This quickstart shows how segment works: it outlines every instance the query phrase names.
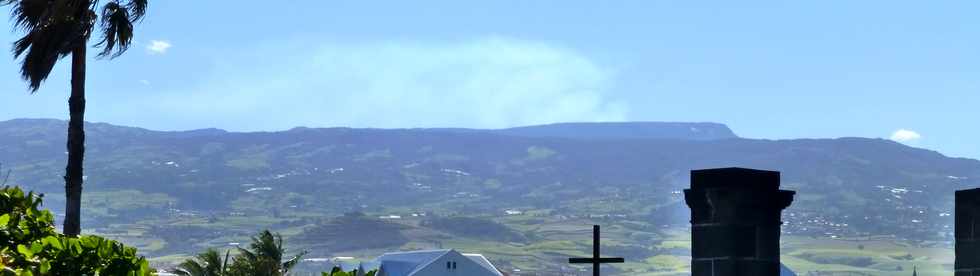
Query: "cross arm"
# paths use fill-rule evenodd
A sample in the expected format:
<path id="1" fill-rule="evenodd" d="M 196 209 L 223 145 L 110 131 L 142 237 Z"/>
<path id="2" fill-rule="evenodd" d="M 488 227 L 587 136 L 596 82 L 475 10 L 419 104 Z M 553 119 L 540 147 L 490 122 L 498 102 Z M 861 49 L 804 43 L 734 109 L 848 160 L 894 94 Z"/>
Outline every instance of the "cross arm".
<path id="1" fill-rule="evenodd" d="M 599 259 L 593 258 L 570 258 L 568 262 L 573 264 L 596 263 L 623 263 L 625 262 L 624 258 L 597 258 Z"/>
<path id="2" fill-rule="evenodd" d="M 602 263 L 624 263 L 626 259 L 622 258 L 599 258 L 599 262 Z"/>

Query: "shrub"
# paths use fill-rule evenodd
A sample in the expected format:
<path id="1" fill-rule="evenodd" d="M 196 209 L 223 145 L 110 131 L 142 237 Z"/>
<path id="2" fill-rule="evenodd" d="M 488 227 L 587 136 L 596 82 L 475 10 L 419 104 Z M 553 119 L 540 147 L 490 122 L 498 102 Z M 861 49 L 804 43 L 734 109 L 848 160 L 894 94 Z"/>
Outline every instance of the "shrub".
<path id="1" fill-rule="evenodd" d="M 348 272 L 344 272 L 340 267 L 334 267 L 331 272 L 322 272 L 321 275 L 324 276 L 357 276 L 361 275 L 366 276 L 375 276 L 378 271 L 379 270 L 374 270 L 368 271 L 365 273 L 361 273 L 357 270 L 356 269 L 352 271 Z"/>
<path id="2" fill-rule="evenodd" d="M 96 236 L 86 235 L 78 237 L 68 237 L 56 232 L 53 223 L 53 216 L 49 211 L 38 209 L 42 202 L 42 195 L 37 195 L 32 192 L 25 194 L 20 188 L 6 186 L 0 189 L 0 254 L 0 275 L 29 275 L 119 275 L 148 276 L 153 272 L 146 259 L 136 254 L 136 249 L 115 241 Z"/>

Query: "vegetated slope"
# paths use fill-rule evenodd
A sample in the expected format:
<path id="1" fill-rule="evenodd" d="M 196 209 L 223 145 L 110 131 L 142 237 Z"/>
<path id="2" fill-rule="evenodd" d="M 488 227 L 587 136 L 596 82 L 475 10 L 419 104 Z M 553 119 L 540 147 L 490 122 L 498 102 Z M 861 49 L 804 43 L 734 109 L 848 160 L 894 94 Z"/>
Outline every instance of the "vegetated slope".
<path id="1" fill-rule="evenodd" d="M 784 140 L 718 139 L 649 139 L 630 134 L 627 124 L 614 126 L 622 136 L 569 136 L 603 128 L 602 124 L 584 124 L 581 132 L 574 131 L 576 124 L 563 125 L 557 130 L 514 135 L 492 131 L 466 131 L 439 129 L 400 129 L 300 128 L 279 132 L 238 133 L 215 130 L 164 132 L 102 124 L 89 124 L 86 192 L 128 189 L 171 196 L 176 209 L 209 211 L 234 210 L 258 215 L 294 208 L 336 215 L 351 211 L 375 212 L 396 208 L 419 210 L 451 210 L 464 214 L 499 214 L 505 209 L 546 209 L 555 215 L 592 216 L 626 216 L 650 221 L 654 224 L 685 224 L 688 212 L 677 192 L 687 187 L 689 169 L 735 166 L 782 171 L 784 188 L 799 191 L 786 217 L 788 232 L 799 234 L 893 234 L 914 239 L 941 239 L 950 230 L 953 190 L 980 186 L 980 161 L 947 157 L 935 152 L 909 147 L 888 140 L 857 138 Z M 48 193 L 59 193 L 63 186 L 59 178 L 64 162 L 64 122 L 51 120 L 15 120 L 0 123 L 0 162 L 14 170 L 12 182 Z M 99 217 L 87 217 L 87 225 L 99 224 Z"/>
<path id="2" fill-rule="evenodd" d="M 293 242 L 312 247 L 322 247 L 329 251 L 336 252 L 364 249 L 387 248 L 400 246 L 409 241 L 401 232 L 406 226 L 382 221 L 368 217 L 360 213 L 349 213 L 322 223 L 316 224 L 297 236 Z"/>
<path id="3" fill-rule="evenodd" d="M 430 219 L 423 220 L 421 225 L 453 234 L 457 236 L 476 239 L 507 242 L 526 242 L 527 238 L 507 226 L 488 219 L 469 217 L 452 216 L 448 217 L 434 217 Z"/>

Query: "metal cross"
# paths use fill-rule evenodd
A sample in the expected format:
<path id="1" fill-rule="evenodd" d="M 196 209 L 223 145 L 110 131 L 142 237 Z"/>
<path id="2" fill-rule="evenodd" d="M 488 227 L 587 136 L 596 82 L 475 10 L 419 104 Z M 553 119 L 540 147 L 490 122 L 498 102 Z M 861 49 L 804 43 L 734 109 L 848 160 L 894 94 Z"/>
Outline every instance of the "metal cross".
<path id="1" fill-rule="evenodd" d="M 600 225 L 593 225 L 593 254 L 592 258 L 570 258 L 568 263 L 575 264 L 591 263 L 593 266 L 593 276 L 600 276 L 600 264 L 607 263 L 623 263 L 625 262 L 624 258 L 600 258 Z"/>

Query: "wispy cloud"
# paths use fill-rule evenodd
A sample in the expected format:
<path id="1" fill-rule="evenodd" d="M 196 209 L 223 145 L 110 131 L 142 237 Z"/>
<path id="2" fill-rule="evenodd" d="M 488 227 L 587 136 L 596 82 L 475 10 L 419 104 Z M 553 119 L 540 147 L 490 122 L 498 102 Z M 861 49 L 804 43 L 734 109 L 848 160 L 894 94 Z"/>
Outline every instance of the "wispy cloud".
<path id="1" fill-rule="evenodd" d="M 295 126 L 423 127 L 427 126 L 500 127 L 567 121 L 612 121 L 625 119 L 626 105 L 612 99 L 609 94 L 612 72 L 573 50 L 544 43 L 495 37 L 458 42 L 396 42 L 356 44 L 323 44 L 286 50 L 281 46 L 253 50 L 221 57 L 207 81 L 198 87 L 165 94 L 152 102 L 156 108 L 188 116 L 184 120 L 196 120 L 203 115 L 209 116 L 212 124 L 245 130 L 258 129 L 280 129 Z M 234 97 L 228 97 L 228 91 L 234 91 Z"/>
<path id="2" fill-rule="evenodd" d="M 166 53 L 169 48 L 173 46 L 171 44 L 169 41 L 161 40 L 152 40 L 148 46 L 147 45 L 147 50 L 152 54 L 162 54 Z"/>
<path id="3" fill-rule="evenodd" d="M 919 140 L 923 137 L 915 131 L 910 130 L 906 129 L 899 129 L 892 133 L 890 139 L 899 142 L 911 142 Z"/>

